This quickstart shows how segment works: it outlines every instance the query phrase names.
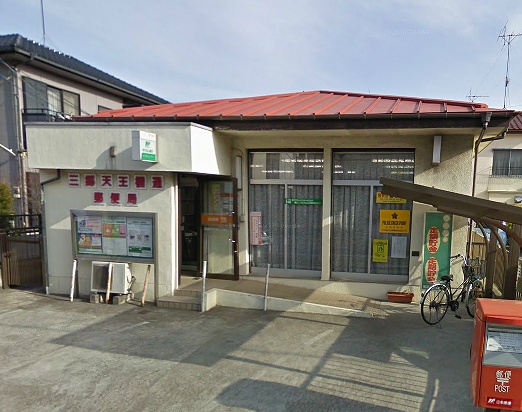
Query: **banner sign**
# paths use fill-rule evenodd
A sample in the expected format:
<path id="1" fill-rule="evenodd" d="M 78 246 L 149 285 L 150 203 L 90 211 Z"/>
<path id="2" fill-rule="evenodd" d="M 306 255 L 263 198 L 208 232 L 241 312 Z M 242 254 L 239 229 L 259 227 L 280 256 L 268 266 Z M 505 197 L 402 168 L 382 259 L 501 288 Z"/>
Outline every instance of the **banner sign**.
<path id="1" fill-rule="evenodd" d="M 438 280 L 441 276 L 449 274 L 450 270 L 451 239 L 452 233 L 452 220 L 453 216 L 451 214 L 435 212 L 426 212 L 425 219 L 423 257 L 423 269 L 422 288 L 425 289 Z"/>

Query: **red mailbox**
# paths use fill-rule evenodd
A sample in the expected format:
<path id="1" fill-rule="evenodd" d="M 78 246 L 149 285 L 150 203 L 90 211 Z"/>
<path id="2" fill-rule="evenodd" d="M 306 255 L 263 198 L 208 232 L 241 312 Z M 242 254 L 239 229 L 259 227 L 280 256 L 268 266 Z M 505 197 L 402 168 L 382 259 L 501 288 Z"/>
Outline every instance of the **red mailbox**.
<path id="1" fill-rule="evenodd" d="M 522 411 L 522 301 L 491 299 L 478 299 L 476 307 L 475 320 L 471 353 L 470 390 L 474 405 L 485 408 L 494 409 Z"/>

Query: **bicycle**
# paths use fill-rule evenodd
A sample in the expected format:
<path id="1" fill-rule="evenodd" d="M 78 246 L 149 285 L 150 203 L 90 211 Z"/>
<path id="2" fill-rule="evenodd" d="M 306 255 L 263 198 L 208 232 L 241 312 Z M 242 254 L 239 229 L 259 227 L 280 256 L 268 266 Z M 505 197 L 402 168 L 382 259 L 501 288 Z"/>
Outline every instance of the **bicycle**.
<path id="1" fill-rule="evenodd" d="M 481 275 L 476 273 L 469 259 L 464 256 L 458 254 L 450 257 L 451 261 L 461 257 L 463 260 L 462 268 L 464 276 L 463 282 L 457 287 L 452 289 L 451 283 L 453 279 L 453 275 L 444 275 L 424 292 L 420 302 L 421 308 L 421 314 L 424 321 L 430 325 L 434 325 L 440 322 L 446 314 L 448 307 L 455 313 L 459 306 L 459 300 L 465 304 L 468 314 L 473 318 L 475 312 L 476 300 L 484 295 L 484 289 Z M 457 314 L 456 317 L 461 318 Z"/>

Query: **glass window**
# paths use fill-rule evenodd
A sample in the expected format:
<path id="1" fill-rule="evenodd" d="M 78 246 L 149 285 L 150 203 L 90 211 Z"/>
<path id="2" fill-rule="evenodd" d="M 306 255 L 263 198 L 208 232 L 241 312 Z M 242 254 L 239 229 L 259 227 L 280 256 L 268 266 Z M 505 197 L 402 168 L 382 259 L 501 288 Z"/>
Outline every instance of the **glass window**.
<path id="1" fill-rule="evenodd" d="M 522 176 L 522 149 L 495 149 L 493 152 L 493 159 L 492 176 Z"/>
<path id="2" fill-rule="evenodd" d="M 322 196 L 323 152 L 250 152 L 250 165 L 249 210 L 261 214 L 261 239 L 250 247 L 252 267 L 266 267 L 269 262 L 274 269 L 289 270 L 284 274 L 290 276 L 297 273 L 301 277 L 305 271 L 310 277 L 320 277 L 322 246 Z"/>
<path id="3" fill-rule="evenodd" d="M 414 171 L 414 153 L 402 151 L 340 151 L 333 154 L 333 179 L 332 200 L 333 227 L 331 247 L 332 272 L 364 274 L 407 275 L 409 267 L 409 252 L 410 232 L 403 229 L 411 224 L 411 208 L 412 202 L 405 199 L 398 199 L 380 195 L 380 177 L 388 177 L 413 183 Z M 402 223 L 394 228 L 384 227 L 383 220 L 390 219 Z M 375 249 L 376 241 L 382 248 L 378 254 Z"/>
<path id="4" fill-rule="evenodd" d="M 27 77 L 23 77 L 24 106 L 25 114 L 34 115 L 48 115 L 55 116 L 57 113 L 63 116 L 80 115 L 80 103 L 79 94 L 74 93 L 50 86 L 42 82 Z"/>
<path id="5" fill-rule="evenodd" d="M 279 179 L 286 180 L 290 179 L 305 180 L 322 180 L 323 168 L 323 154 L 315 152 L 252 152 L 250 158 L 250 179 Z"/>

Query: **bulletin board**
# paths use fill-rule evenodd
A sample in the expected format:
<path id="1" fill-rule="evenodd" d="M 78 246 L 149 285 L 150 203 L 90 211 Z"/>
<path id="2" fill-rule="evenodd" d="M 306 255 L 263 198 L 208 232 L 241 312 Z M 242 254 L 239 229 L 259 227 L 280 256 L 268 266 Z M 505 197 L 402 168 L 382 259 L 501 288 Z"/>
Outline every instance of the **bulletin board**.
<path id="1" fill-rule="evenodd" d="M 155 225 L 156 215 L 151 213 L 109 212 L 77 210 L 71 210 L 72 239 L 75 259 L 90 259 L 131 262 L 154 263 L 155 237 Z"/>

